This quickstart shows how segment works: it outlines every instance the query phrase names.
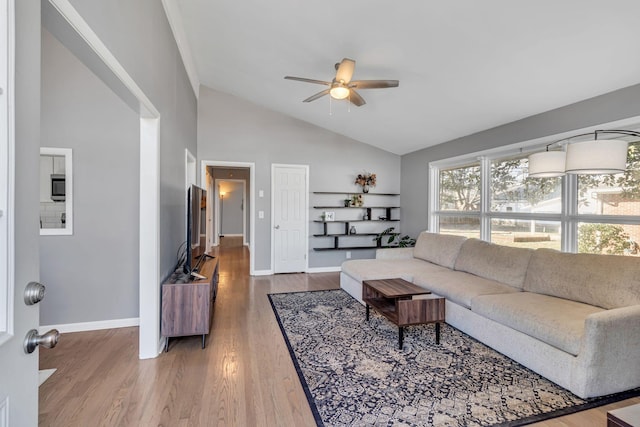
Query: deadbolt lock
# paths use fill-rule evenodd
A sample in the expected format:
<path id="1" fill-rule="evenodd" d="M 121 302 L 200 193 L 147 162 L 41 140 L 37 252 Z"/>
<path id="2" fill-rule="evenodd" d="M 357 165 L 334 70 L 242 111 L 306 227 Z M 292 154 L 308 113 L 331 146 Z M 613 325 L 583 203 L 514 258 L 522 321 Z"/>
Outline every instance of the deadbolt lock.
<path id="1" fill-rule="evenodd" d="M 24 294 L 24 300 L 26 305 L 33 305 L 39 302 L 44 298 L 45 294 L 45 286 L 37 282 L 29 282 L 25 289 Z"/>

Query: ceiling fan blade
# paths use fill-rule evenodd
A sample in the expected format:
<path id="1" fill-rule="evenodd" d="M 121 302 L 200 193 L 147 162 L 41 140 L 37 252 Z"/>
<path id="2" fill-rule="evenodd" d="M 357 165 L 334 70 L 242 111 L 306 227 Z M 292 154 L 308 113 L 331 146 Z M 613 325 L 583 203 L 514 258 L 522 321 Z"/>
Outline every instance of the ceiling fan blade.
<path id="1" fill-rule="evenodd" d="M 323 81 L 312 79 L 297 77 L 289 76 L 285 76 L 284 79 L 299 81 L 310 83 L 319 84 L 329 86 L 331 85 L 331 82 Z"/>
<path id="2" fill-rule="evenodd" d="M 330 90 L 331 89 L 327 89 L 315 94 L 304 100 L 302 101 L 305 102 L 310 102 L 315 100 L 319 98 L 328 94 L 329 94 Z"/>
<path id="3" fill-rule="evenodd" d="M 365 101 L 354 89 L 350 89 L 350 92 L 349 99 L 351 103 L 358 107 L 363 105 L 367 103 Z"/>
<path id="4" fill-rule="evenodd" d="M 341 81 L 345 83 L 345 84 L 350 82 L 354 71 L 355 65 L 355 61 L 351 59 L 345 58 L 338 64 L 335 81 L 339 82 Z"/>
<path id="5" fill-rule="evenodd" d="M 353 81 L 348 85 L 351 87 L 361 89 L 388 88 L 399 87 L 399 80 L 356 80 L 358 81 Z"/>

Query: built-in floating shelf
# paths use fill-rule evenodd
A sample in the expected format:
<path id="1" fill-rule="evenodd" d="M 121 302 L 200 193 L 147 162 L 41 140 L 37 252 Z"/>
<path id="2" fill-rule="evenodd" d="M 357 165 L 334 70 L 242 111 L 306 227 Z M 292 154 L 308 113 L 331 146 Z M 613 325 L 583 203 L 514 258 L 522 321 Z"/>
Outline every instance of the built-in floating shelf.
<path id="1" fill-rule="evenodd" d="M 329 211 L 342 211 L 352 209 L 366 210 L 364 217 L 369 219 L 336 219 L 332 221 L 318 220 L 312 222 L 322 224 L 322 233 L 312 235 L 316 238 L 333 238 L 333 247 L 315 247 L 314 251 L 363 250 L 372 250 L 395 246 L 381 246 L 381 242 L 374 242 L 373 246 L 369 245 L 365 246 L 361 245 L 340 246 L 346 243 L 345 239 L 373 237 L 380 234 L 370 231 L 377 229 L 383 231 L 380 223 L 398 223 L 401 219 L 395 219 L 391 216 L 398 216 L 399 206 L 380 206 L 384 203 L 380 198 L 372 199 L 365 198 L 365 201 L 376 200 L 376 205 L 352 206 L 342 206 L 322 204 L 313 206 L 313 209 Z M 365 193 L 345 191 L 332 192 L 314 191 L 313 195 L 340 195 L 346 200 L 356 195 L 371 196 L 394 197 L 388 200 L 392 203 L 398 203 L 399 193 L 377 193 L 373 192 Z M 350 233 L 352 223 L 366 224 L 371 223 L 371 227 L 363 227 L 368 232 Z M 334 199 L 333 204 L 342 200 L 326 197 L 317 200 L 321 203 L 332 203 L 329 199 Z M 337 212 L 335 216 L 349 216 Z M 401 233 L 397 232 L 390 235 L 398 235 Z M 339 224 L 332 227 L 331 224 Z M 370 219 L 376 217 L 379 219 Z"/>

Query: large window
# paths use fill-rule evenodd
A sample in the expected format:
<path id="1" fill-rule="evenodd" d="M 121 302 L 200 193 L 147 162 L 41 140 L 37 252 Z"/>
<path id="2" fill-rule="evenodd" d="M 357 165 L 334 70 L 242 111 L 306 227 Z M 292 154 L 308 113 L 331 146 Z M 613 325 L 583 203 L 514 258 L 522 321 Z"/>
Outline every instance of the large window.
<path id="1" fill-rule="evenodd" d="M 444 233 L 479 238 L 480 232 L 481 182 L 481 165 L 477 163 L 453 168 L 443 169 L 439 171 L 438 179 L 440 191 L 438 196 L 441 213 L 438 218 L 440 231 Z"/>
<path id="2" fill-rule="evenodd" d="M 430 198 L 430 230 L 478 238 L 504 245 L 533 248 L 551 248 L 564 251 L 633 256 L 640 256 L 640 141 L 630 140 L 626 173 L 614 175 L 570 175 L 560 178 L 528 178 L 528 154 L 494 154 L 473 161 L 446 162 L 431 164 L 432 194 Z"/>

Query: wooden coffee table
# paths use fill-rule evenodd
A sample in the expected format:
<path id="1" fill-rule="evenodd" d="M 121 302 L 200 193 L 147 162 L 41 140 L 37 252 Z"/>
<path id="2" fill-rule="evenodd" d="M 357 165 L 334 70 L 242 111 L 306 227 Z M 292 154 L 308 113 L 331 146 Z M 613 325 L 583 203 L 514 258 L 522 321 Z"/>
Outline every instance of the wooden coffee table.
<path id="1" fill-rule="evenodd" d="M 366 320 L 369 321 L 369 313 L 371 307 L 399 327 L 398 343 L 401 350 L 403 346 L 404 326 L 431 323 L 435 323 L 436 335 L 436 344 L 440 343 L 440 323 L 445 321 L 445 299 L 441 297 L 424 298 L 420 296 L 432 294 L 425 289 L 399 278 L 379 280 L 363 280 L 363 294 L 362 298 L 366 306 Z"/>
<path id="2" fill-rule="evenodd" d="M 640 426 L 640 404 L 632 405 L 607 412 L 607 427 L 629 427 Z"/>

